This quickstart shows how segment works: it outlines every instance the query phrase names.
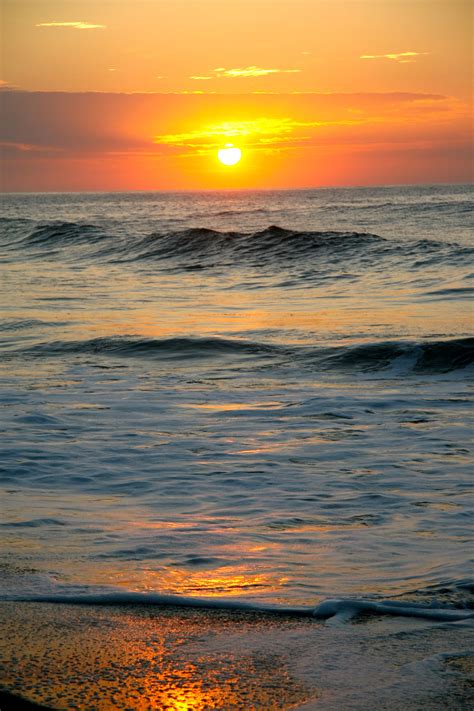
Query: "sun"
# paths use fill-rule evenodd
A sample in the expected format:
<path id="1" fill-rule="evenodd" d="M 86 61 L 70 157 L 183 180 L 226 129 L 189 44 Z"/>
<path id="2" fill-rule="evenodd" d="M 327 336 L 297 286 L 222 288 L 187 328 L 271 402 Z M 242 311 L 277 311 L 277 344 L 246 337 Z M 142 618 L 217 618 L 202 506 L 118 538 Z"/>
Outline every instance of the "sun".
<path id="1" fill-rule="evenodd" d="M 228 166 L 232 166 L 238 163 L 242 157 L 242 153 L 240 149 L 232 144 L 227 144 L 224 148 L 219 149 L 217 154 L 220 162 Z"/>

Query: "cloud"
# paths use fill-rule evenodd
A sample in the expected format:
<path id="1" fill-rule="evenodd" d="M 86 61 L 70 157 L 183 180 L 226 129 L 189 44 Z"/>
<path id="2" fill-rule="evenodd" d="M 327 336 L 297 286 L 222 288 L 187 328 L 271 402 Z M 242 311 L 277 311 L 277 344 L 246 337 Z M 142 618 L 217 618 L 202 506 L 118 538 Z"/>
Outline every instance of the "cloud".
<path id="1" fill-rule="evenodd" d="M 231 69 L 219 68 L 214 69 L 214 71 L 218 77 L 228 77 L 232 78 L 241 77 L 253 77 L 262 76 L 279 73 L 297 73 L 301 72 L 301 69 L 288 69 L 266 68 L 261 68 L 253 65 L 243 68 L 235 68 Z"/>
<path id="2" fill-rule="evenodd" d="M 180 133 L 155 136 L 155 142 L 174 145 L 188 145 L 205 146 L 216 143 L 220 143 L 223 139 L 234 138 L 247 138 L 251 136 L 279 135 L 291 131 L 291 119 L 285 119 L 258 118 L 258 119 L 238 121 L 226 121 L 218 123 L 207 124 L 198 129 Z"/>
<path id="3" fill-rule="evenodd" d="M 360 59 L 372 60 L 377 59 L 385 59 L 395 61 L 398 63 L 410 63 L 414 61 L 416 57 L 428 55 L 430 53 L 424 52 L 419 52 L 405 51 L 407 52 L 395 53 L 390 53 L 379 55 L 361 55 Z"/>
<path id="4" fill-rule="evenodd" d="M 180 133 L 155 136 L 154 143 L 159 144 L 192 147 L 202 149 L 212 149 L 229 139 L 237 139 L 255 147 L 261 147 L 273 144 L 294 143 L 309 140 L 308 129 L 312 129 L 331 126 L 346 126 L 358 124 L 360 120 L 318 121 L 309 120 L 303 121 L 287 117 L 283 118 L 276 118 L 261 117 L 250 120 L 234 121 L 226 121 L 218 123 L 206 124 L 200 128 Z"/>
<path id="5" fill-rule="evenodd" d="M 190 78 L 194 80 L 209 80 L 215 78 L 244 78 L 266 76 L 271 74 L 284 73 L 299 73 L 303 70 L 295 68 L 286 69 L 272 68 L 263 68 L 253 65 L 240 68 L 232 68 L 228 69 L 221 67 L 213 69 L 211 75 L 205 75 L 191 76 Z"/>
<path id="6" fill-rule="evenodd" d="M 358 183 L 363 175 L 370 182 L 393 182 L 392 164 L 386 162 L 386 157 L 395 156 L 401 182 L 412 182 L 421 164 L 428 165 L 422 179 L 443 182 L 466 180 L 470 166 L 468 146 L 470 125 L 469 105 L 452 97 L 422 93 L 280 94 L 142 93 L 130 94 L 115 92 L 41 92 L 13 91 L 3 88 L 1 92 L 0 137 L 4 165 L 4 190 L 60 190 L 199 189 L 223 186 L 212 178 L 215 160 L 208 159 L 222 143 L 231 142 L 249 152 L 255 165 L 255 183 L 244 183 L 246 187 L 270 186 L 281 167 L 284 185 L 303 186 L 318 180 L 334 181 L 333 166 L 341 183 Z M 354 156 L 360 156 L 360 173 L 354 167 Z M 370 168 L 365 162 L 366 157 L 373 161 Z"/>
<path id="7" fill-rule="evenodd" d="M 50 22 L 40 23 L 36 24 L 36 27 L 59 27 L 70 28 L 79 30 L 96 29 L 105 29 L 107 25 L 97 24 L 93 24 L 88 22 L 78 21 L 59 22 L 53 21 L 55 22 Z"/>
<path id="8" fill-rule="evenodd" d="M 0 90 L 10 91 L 14 91 L 20 88 L 16 85 L 12 84 L 6 80 L 0 79 Z"/>
<path id="9" fill-rule="evenodd" d="M 52 158 L 62 159 L 68 156 L 127 154 L 184 154 L 192 152 L 207 153 L 222 143 L 234 142 L 257 149 L 282 146 L 288 148 L 317 143 L 331 145 L 336 143 L 367 144 L 382 140 L 386 143 L 413 139 L 413 135 L 451 141 L 453 136 L 464 135 L 468 112 L 466 107 L 455 100 L 441 95 L 404 93 L 374 94 L 309 94 L 289 95 L 269 94 L 219 95 L 206 92 L 132 94 L 111 93 L 26 92 L 4 88 L 2 92 L 2 111 L 0 115 L 0 137 L 10 152 L 14 150 L 26 160 L 40 158 L 40 149 L 50 152 Z"/>
<path id="10" fill-rule="evenodd" d="M 59 153 L 63 150 L 52 146 L 48 146 L 38 145 L 8 141 L 0 141 L 0 151 L 4 157 L 14 156 L 19 153 Z"/>

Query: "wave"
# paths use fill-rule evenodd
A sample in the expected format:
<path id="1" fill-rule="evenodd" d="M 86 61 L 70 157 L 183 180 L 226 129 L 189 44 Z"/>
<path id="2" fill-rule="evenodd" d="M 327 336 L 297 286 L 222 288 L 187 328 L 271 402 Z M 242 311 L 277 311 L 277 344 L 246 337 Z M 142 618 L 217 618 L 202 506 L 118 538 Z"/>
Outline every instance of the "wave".
<path id="1" fill-rule="evenodd" d="M 286 229 L 273 225 L 260 231 L 246 233 L 242 232 L 222 232 L 202 227 L 166 232 L 158 232 L 135 238 L 131 235 L 126 238 L 104 234 L 97 225 L 69 222 L 60 222 L 39 225 L 11 243 L 4 245 L 25 248 L 40 248 L 44 250 L 77 245 L 88 245 L 93 249 L 100 240 L 101 254 L 104 240 L 109 240 L 107 253 L 117 261 L 135 261 L 191 257 L 211 257 L 230 255 L 244 257 L 284 257 L 291 258 L 307 255 L 316 250 L 326 249 L 335 252 L 348 248 L 357 249 L 367 244 L 385 242 L 383 238 L 368 233 L 346 232 L 299 231 Z"/>
<path id="2" fill-rule="evenodd" d="M 333 353 L 328 356 L 329 362 L 340 367 L 352 367 L 364 370 L 376 370 L 385 369 L 395 365 L 399 367 L 401 373 L 409 371 L 416 373 L 444 373 L 465 368 L 474 362 L 474 338 L 456 338 L 451 340 L 411 342 L 402 341 L 398 342 L 387 342 L 363 344 L 341 348 L 335 348 Z"/>
<path id="3" fill-rule="evenodd" d="M 37 319 L 28 319 L 16 320 L 12 319 L 10 320 L 0 321 L 0 332 L 7 331 L 15 331 L 26 330 L 31 328 L 35 328 L 47 325 L 48 327 L 55 324 Z"/>
<path id="4" fill-rule="evenodd" d="M 283 348 L 269 344 L 235 340 L 215 337 L 181 337 L 161 339 L 153 339 L 123 336 L 98 338 L 80 341 L 58 341 L 43 343 L 23 351 L 29 355 L 43 355 L 48 356 L 72 354 L 98 354 L 137 357 L 181 358 L 181 359 L 231 355 L 258 355 L 264 353 L 275 354 L 284 352 Z"/>
<path id="5" fill-rule="evenodd" d="M 17 227 L 21 225 L 35 224 L 35 220 L 31 218 L 27 218 L 9 217 L 0 216 L 0 224 L 4 229 L 10 227 L 8 226 L 13 226 Z"/>
<path id="6" fill-rule="evenodd" d="M 264 208 L 253 208 L 249 209 L 227 209 L 210 213 L 215 216 L 235 216 L 252 215 L 269 214 L 274 213 L 279 211 L 278 209 Z"/>
<path id="7" fill-rule="evenodd" d="M 456 214 L 463 212 L 471 213 L 474 205 L 473 200 L 458 200 L 424 201 L 417 203 L 410 203 L 409 208 L 422 212 L 427 212 L 442 213 L 446 212 Z"/>
<path id="8" fill-rule="evenodd" d="M 454 622 L 474 620 L 474 610 L 421 604 L 396 600 L 332 599 L 326 600 L 315 607 L 306 607 L 262 604 L 214 598 L 199 598 L 151 593 L 129 592 L 107 592 L 101 593 L 57 594 L 20 596 L 13 598 L 20 601 L 28 601 L 63 604 L 100 605 L 153 605 L 163 607 L 182 607 L 211 610 L 225 610 L 231 612 L 249 612 L 311 618 L 336 624 L 340 624 L 362 615 L 415 617 L 440 622 Z"/>
<path id="9" fill-rule="evenodd" d="M 249 233 L 237 232 L 222 232 L 205 228 L 192 228 L 180 231 L 167 233 L 153 233 L 137 243 L 128 246 L 128 254 L 123 254 L 119 261 L 137 261 L 157 259 L 181 259 L 190 257 L 211 260 L 213 264 L 230 258 L 238 263 L 244 260 L 248 262 L 258 260 L 259 264 L 283 260 L 292 260 L 303 257 L 307 257 L 319 250 L 326 250 L 335 254 L 348 249 L 353 250 L 372 243 L 384 242 L 383 238 L 371 234 L 352 232 L 326 232 L 289 230 L 273 225 L 263 230 Z"/>
<path id="10" fill-rule="evenodd" d="M 262 230 L 251 232 L 220 231 L 203 227 L 199 227 L 137 235 L 124 230 L 107 232 L 97 225 L 78 222 L 58 222 L 35 224 L 24 220 L 10 221 L 10 228 L 3 230 L 3 246 L 8 250 L 20 250 L 24 255 L 53 257 L 59 254 L 62 259 L 80 259 L 116 263 L 152 263 L 158 267 L 180 269 L 211 268 L 217 266 L 239 266 L 243 264 L 257 268 L 301 265 L 305 272 L 311 262 L 338 269 L 341 260 L 346 259 L 352 263 L 358 260 L 367 268 L 367 260 L 375 261 L 392 257 L 402 257 L 415 267 L 419 264 L 413 258 L 424 260 L 428 257 L 443 261 L 463 261 L 474 253 L 474 249 L 454 244 L 429 240 L 410 241 L 404 240 L 389 240 L 372 233 L 348 231 L 299 231 L 272 225 Z"/>
<path id="11" fill-rule="evenodd" d="M 60 222 L 51 224 L 47 223 L 38 226 L 23 239 L 23 245 L 48 247 L 67 246 L 73 244 L 87 244 L 98 239 L 105 237 L 95 225 L 71 222 Z"/>
<path id="12" fill-rule="evenodd" d="M 289 345 L 212 337 L 183 337 L 158 339 L 129 336 L 96 338 L 77 341 L 49 341 L 8 353 L 33 357 L 45 357 L 75 355 L 98 355 L 114 357 L 139 357 L 164 360 L 215 359 L 226 357 L 256 359 L 261 363 L 264 356 L 270 364 L 289 366 L 294 365 L 323 370 L 354 370 L 363 372 L 382 371 L 392 368 L 392 375 L 409 373 L 428 374 L 446 373 L 468 367 L 474 362 L 474 338 L 459 338 L 436 341 L 404 341 L 376 342 L 339 346 Z"/>
<path id="13" fill-rule="evenodd" d="M 65 522 L 58 519 L 50 518 L 42 518 L 38 519 L 33 519 L 26 521 L 0 522 L 0 528 L 34 528 L 46 526 L 66 526 Z"/>
<path id="14" fill-rule="evenodd" d="M 402 212 L 409 210 L 411 215 L 418 212 L 423 213 L 448 213 L 471 212 L 474 204 L 472 200 L 461 200 L 457 199 L 451 200 L 417 200 L 409 199 L 399 200 L 374 201 L 376 202 L 361 200 L 352 200 L 349 202 L 335 202 L 324 205 L 324 209 L 332 210 L 337 209 L 353 210 L 377 212 L 389 209 Z"/>
<path id="15" fill-rule="evenodd" d="M 433 296 L 445 298 L 454 298 L 458 299 L 462 297 L 470 298 L 474 293 L 474 287 L 452 287 L 450 288 L 444 288 L 427 291 L 425 293 L 426 296 Z"/>

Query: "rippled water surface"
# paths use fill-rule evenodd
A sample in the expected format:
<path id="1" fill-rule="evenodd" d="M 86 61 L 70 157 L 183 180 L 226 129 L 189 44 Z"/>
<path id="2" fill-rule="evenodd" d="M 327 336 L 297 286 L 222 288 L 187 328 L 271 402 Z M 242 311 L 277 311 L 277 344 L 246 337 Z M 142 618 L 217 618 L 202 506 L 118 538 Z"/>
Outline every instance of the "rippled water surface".
<path id="1" fill-rule="evenodd" d="M 7 195 L 1 200 L 2 318 L 1 468 L 3 596 L 124 590 L 188 596 L 236 598 L 280 605 L 312 605 L 329 596 L 385 597 L 450 590 L 455 598 L 469 577 L 471 485 L 469 384 L 472 380 L 473 340 L 472 335 L 473 247 L 470 238 L 470 190 L 464 186 L 247 193 L 64 195 Z"/>

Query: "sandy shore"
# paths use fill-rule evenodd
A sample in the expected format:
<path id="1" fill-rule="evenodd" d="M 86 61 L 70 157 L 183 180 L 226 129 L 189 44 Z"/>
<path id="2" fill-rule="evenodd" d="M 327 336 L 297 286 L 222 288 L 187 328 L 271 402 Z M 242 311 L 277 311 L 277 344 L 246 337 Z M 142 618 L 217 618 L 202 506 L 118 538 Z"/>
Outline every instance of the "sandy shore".
<path id="1" fill-rule="evenodd" d="M 245 710 L 321 709 L 325 710 L 368 709 L 375 711 L 403 709 L 472 709 L 472 658 L 466 651 L 474 643 L 474 629 L 465 623 L 434 624 L 421 620 L 373 617 L 337 626 L 310 620 L 250 613 L 150 607 L 64 605 L 8 602 L 0 604 L 3 630 L 3 657 L 6 661 L 1 681 L 4 691 L 53 709 L 78 709 L 90 711 L 165 709 L 172 711 Z M 0 706 L 1 710 L 39 708 L 31 704 L 22 707 L 15 698 L 4 693 Z"/>

